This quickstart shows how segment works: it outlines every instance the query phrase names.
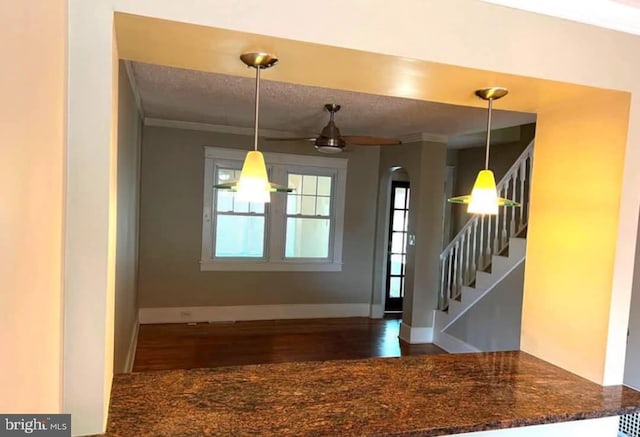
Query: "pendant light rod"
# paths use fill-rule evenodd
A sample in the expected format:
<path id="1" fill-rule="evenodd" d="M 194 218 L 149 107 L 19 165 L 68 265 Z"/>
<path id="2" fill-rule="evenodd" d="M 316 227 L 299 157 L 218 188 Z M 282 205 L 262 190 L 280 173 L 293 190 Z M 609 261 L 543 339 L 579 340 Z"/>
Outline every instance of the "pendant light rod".
<path id="1" fill-rule="evenodd" d="M 488 101 L 487 131 L 486 142 L 485 170 L 488 170 L 489 164 L 490 144 L 492 113 L 493 101 L 501 98 L 507 95 L 509 91 L 505 88 L 499 87 L 490 87 L 481 89 L 475 91 L 475 95 L 484 100 Z"/>
<path id="2" fill-rule="evenodd" d="M 488 105 L 487 128 L 486 143 L 485 166 L 485 170 L 488 170 L 489 164 L 490 146 L 491 128 L 492 110 L 493 102 L 493 98 L 488 99 Z"/>
<path id="3" fill-rule="evenodd" d="M 259 113 L 259 98 L 260 92 L 259 94 L 260 84 L 260 68 L 256 68 L 255 102 L 254 123 L 254 151 L 258 151 L 258 135 Z"/>
<path id="4" fill-rule="evenodd" d="M 245 53 L 240 56 L 242 62 L 249 67 L 256 69 L 256 79 L 255 102 L 254 125 L 254 151 L 257 151 L 258 147 L 258 134 L 259 112 L 259 101 L 260 79 L 260 70 L 269 68 L 275 65 L 279 61 L 276 55 L 264 52 L 252 52 L 248 53 Z"/>

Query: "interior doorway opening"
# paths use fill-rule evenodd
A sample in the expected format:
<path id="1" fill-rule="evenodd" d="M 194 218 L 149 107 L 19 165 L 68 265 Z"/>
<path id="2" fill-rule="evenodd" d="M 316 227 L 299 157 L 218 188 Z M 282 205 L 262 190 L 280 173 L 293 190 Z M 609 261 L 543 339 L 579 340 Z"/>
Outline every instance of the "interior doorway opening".
<path id="1" fill-rule="evenodd" d="M 407 254 L 409 205 L 410 197 L 410 184 L 407 172 L 400 168 L 393 171 L 391 179 L 391 192 L 389 206 L 389 227 L 387 247 L 387 264 L 385 286 L 385 299 L 384 310 L 385 314 L 402 314 L 405 283 Z"/>

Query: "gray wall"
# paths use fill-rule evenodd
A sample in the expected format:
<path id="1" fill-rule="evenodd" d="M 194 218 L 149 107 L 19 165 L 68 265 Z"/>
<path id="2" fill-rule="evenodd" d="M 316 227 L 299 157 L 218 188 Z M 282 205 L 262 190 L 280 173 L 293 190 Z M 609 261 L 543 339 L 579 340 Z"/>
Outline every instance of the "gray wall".
<path id="1" fill-rule="evenodd" d="M 348 157 L 348 164 L 344 228 L 343 267 L 342 272 L 243 272 L 221 271 L 201 272 L 199 266 L 201 247 L 204 159 L 203 145 L 249 149 L 252 137 L 147 126 L 143 129 L 139 277 L 139 307 L 219 306 L 277 304 L 369 303 L 371 294 L 379 160 L 380 147 L 359 147 L 341 156 Z M 310 143 L 283 143 L 274 145 L 260 145 L 263 151 L 319 155 Z"/>
<path id="2" fill-rule="evenodd" d="M 478 172 L 484 168 L 485 158 L 485 147 L 474 147 L 456 150 L 455 157 L 449 161 L 455 161 L 455 173 L 454 196 L 470 194 Z M 521 125 L 520 132 L 521 137 L 519 141 L 511 143 L 492 145 L 490 151 L 490 168 L 494 173 L 497 184 L 504 175 L 535 136 L 535 124 Z M 452 215 L 451 238 L 455 236 L 471 216 L 466 211 L 466 206 L 458 205 L 452 205 Z"/>
<path id="3" fill-rule="evenodd" d="M 442 246 L 442 225 L 444 193 L 444 182 L 446 166 L 446 144 L 425 141 L 393 147 L 385 147 L 381 149 L 379 185 L 375 263 L 375 276 L 372 301 L 376 304 L 383 304 L 386 271 L 385 256 L 387 250 L 390 183 L 393 167 L 400 167 L 408 174 L 411 187 L 408 232 L 416 236 L 416 246 L 407 246 L 407 258 L 405 292 L 405 298 L 403 304 L 403 322 L 413 327 L 428 327 L 432 325 L 432 312 L 437 303 L 439 256 Z"/>
<path id="4" fill-rule="evenodd" d="M 138 240 L 139 196 L 141 121 L 123 63 L 121 61 L 119 71 L 118 123 L 117 204 L 116 270 L 115 281 L 114 372 L 124 372 L 132 336 L 135 331 L 137 322 L 137 295 L 136 291 L 137 275 Z"/>
<path id="5" fill-rule="evenodd" d="M 472 307 L 455 322 L 445 332 L 483 351 L 519 350 L 520 343 L 523 290 L 525 263 L 523 262 L 511 272 L 491 291 Z"/>
<path id="6" fill-rule="evenodd" d="M 640 390 L 640 227 L 637 239 L 635 261 L 636 259 L 632 290 L 632 298 L 630 311 L 629 330 L 629 334 L 627 346 L 625 371 L 624 380 L 625 384 Z"/>

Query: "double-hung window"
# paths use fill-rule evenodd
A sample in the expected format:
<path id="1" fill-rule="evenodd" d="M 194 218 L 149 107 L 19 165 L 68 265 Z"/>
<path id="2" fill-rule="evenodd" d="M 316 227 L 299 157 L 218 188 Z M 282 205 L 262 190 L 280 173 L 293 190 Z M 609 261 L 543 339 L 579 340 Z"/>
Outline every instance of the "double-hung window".
<path id="1" fill-rule="evenodd" d="M 239 201 L 231 191 L 213 189 L 214 184 L 238 179 L 246 151 L 233 149 L 205 147 L 205 172 L 201 270 L 262 270 L 293 271 L 340 271 L 342 264 L 342 244 L 347 160 L 340 158 L 272 153 L 265 153 L 270 181 L 294 188 L 293 193 L 271 193 L 271 203 L 256 203 Z"/>

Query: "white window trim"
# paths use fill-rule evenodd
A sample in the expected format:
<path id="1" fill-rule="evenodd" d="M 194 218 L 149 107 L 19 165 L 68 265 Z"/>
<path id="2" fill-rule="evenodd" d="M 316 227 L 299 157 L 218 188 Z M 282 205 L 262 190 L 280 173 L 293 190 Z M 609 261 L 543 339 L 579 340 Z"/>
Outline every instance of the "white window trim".
<path id="1" fill-rule="evenodd" d="M 342 270 L 342 259 L 345 197 L 346 185 L 347 159 L 342 158 L 276 153 L 263 153 L 273 182 L 286 185 L 287 172 L 307 171 L 321 175 L 330 174 L 334 177 L 333 214 L 332 233 L 333 239 L 329 244 L 329 259 L 284 259 L 284 253 L 286 217 L 286 193 L 273 193 L 265 215 L 266 219 L 265 258 L 236 258 L 222 259 L 213 257 L 213 207 L 215 166 L 230 161 L 242 162 L 247 152 L 243 150 L 214 147 L 204 147 L 204 173 L 202 231 L 202 245 L 200 265 L 200 271 L 297 271 L 338 272 Z"/>

